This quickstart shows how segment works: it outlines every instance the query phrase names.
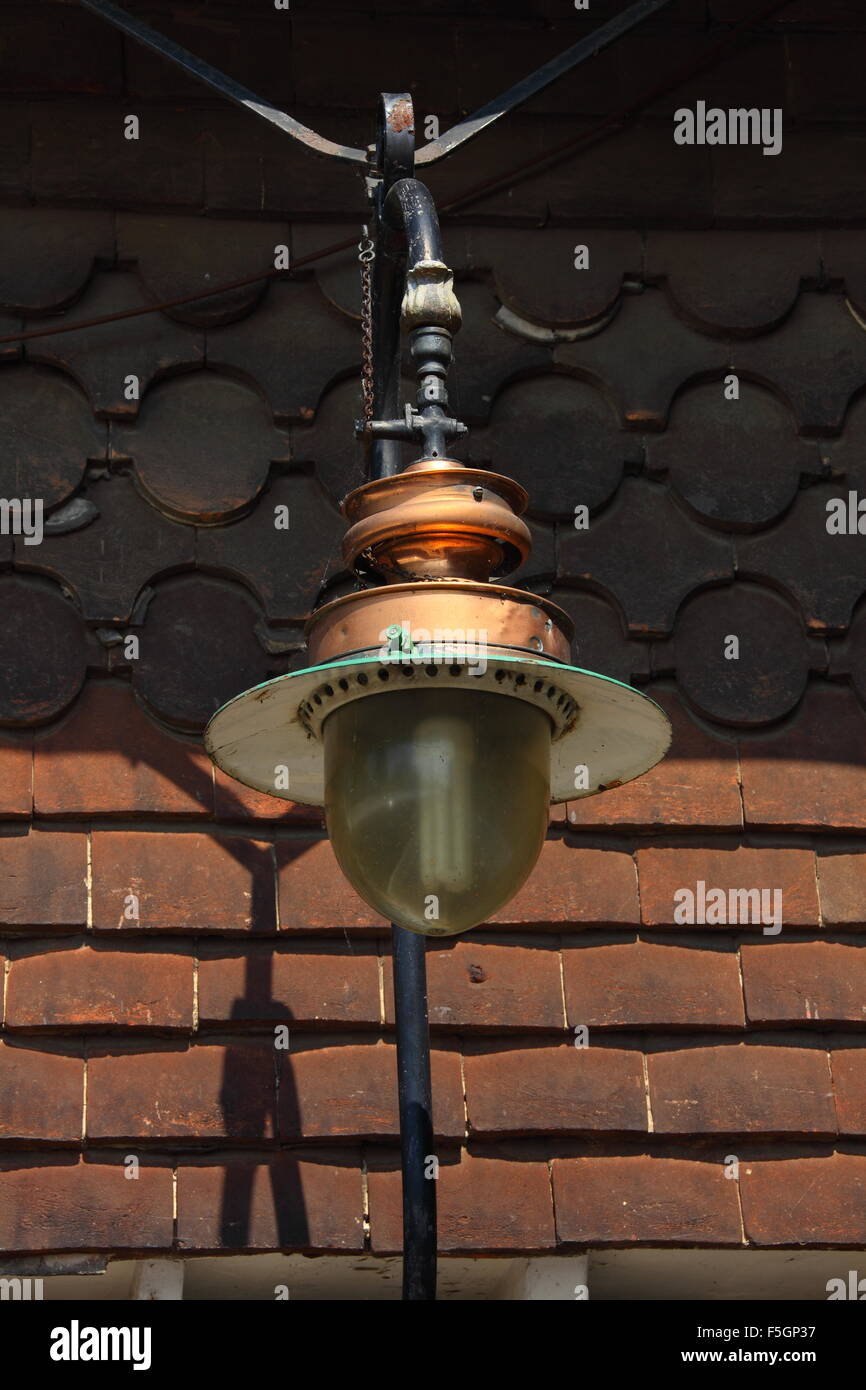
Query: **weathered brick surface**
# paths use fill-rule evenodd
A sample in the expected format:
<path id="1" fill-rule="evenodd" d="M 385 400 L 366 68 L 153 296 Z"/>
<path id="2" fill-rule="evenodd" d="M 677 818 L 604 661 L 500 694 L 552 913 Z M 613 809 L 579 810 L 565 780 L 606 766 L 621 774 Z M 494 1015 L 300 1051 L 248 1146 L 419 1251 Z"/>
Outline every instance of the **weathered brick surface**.
<path id="1" fill-rule="evenodd" d="M 98 929 L 196 931 L 272 932 L 275 928 L 274 873 L 271 846 L 239 836 L 213 836 L 194 832 L 173 834 L 123 830 L 94 833 L 92 855 L 93 891 L 93 926 Z"/>
<path id="2" fill-rule="evenodd" d="M 729 951 L 636 941 L 625 944 L 613 942 L 583 947 L 578 941 L 563 949 L 562 955 L 568 1025 L 572 1028 L 582 1024 L 595 1028 L 646 1026 L 685 1028 L 738 1028 L 744 1024 L 743 1003 L 736 953 Z"/>
<path id="3" fill-rule="evenodd" d="M 744 993 L 749 1021 L 756 1024 L 769 1023 L 866 1024 L 866 952 L 860 946 L 826 942 L 794 943 L 778 942 L 772 945 L 744 945 L 741 950 Z"/>
<path id="4" fill-rule="evenodd" d="M 591 1245 L 670 1244 L 707 1245 L 738 1245 L 741 1239 L 740 1219 L 735 1182 L 725 1178 L 724 1163 L 643 1155 L 629 1156 L 554 1158 L 552 1168 L 558 1239 L 562 1242 Z"/>
<path id="5" fill-rule="evenodd" d="M 123 1163 L 98 1161 L 48 1162 L 42 1157 L 8 1155 L 0 1161 L 0 1247 L 9 1252 L 170 1249 L 172 1242 L 172 1173 L 169 1167 L 141 1162 L 136 1180 L 128 1179 Z"/>
<path id="6" fill-rule="evenodd" d="M 736 747 L 730 740 L 713 736 L 690 717 L 677 693 L 667 688 L 649 686 L 645 692 L 665 709 L 673 725 L 672 744 L 666 757 L 643 777 L 598 796 L 588 797 L 569 803 L 568 822 L 575 827 L 660 828 L 664 827 L 713 828 L 738 828 L 742 822 Z"/>
<path id="7" fill-rule="evenodd" d="M 321 808 L 268 796 L 242 784 L 218 768 L 214 767 L 215 814 L 219 820 L 285 821 L 323 828 L 323 812 Z"/>
<path id="8" fill-rule="evenodd" d="M 860 62 L 866 22 L 855 0 L 794 0 L 708 70 L 659 95 L 650 89 L 706 50 L 707 29 L 748 19 L 750 0 L 678 0 L 598 58 L 584 81 L 556 85 L 429 173 L 438 203 L 526 162 L 530 172 L 447 210 L 445 239 L 465 316 L 453 384 L 457 411 L 473 428 L 459 455 L 525 483 L 535 550 L 514 581 L 562 603 L 576 623 L 575 661 L 646 690 L 669 710 L 675 738 L 666 760 L 637 782 L 552 810 L 553 829 L 533 878 L 486 930 L 428 949 L 442 1249 L 485 1253 L 615 1244 L 738 1244 L 737 1188 L 722 1160 L 749 1136 L 770 1138 L 739 1165 L 748 1238 L 759 1244 L 864 1244 L 862 1154 L 831 1155 L 825 1137 L 863 1148 L 866 1096 L 862 1058 L 866 795 L 866 560 L 861 535 L 830 536 L 826 503 L 864 485 L 866 351 Z M 0 1042 L 0 1249 L 169 1249 L 174 1160 L 183 1250 L 363 1250 L 367 1168 L 373 1251 L 397 1252 L 401 1239 L 390 931 L 340 875 L 317 809 L 261 796 L 213 769 L 195 736 L 234 691 L 304 664 L 303 627 L 313 606 L 352 590 L 340 558 L 339 500 L 364 479 L 357 443 L 359 281 L 351 253 L 306 260 L 358 223 L 358 181 L 228 107 L 73 6 L 0 4 L 0 193 L 8 205 L 0 222 L 0 494 L 45 499 L 47 532 L 36 550 L 13 532 L 0 540 L 0 961 L 6 1012 Z M 373 13 L 334 14 L 348 37 L 328 69 L 309 64 L 335 16 L 301 14 L 282 54 L 276 12 L 246 19 L 241 53 L 233 4 L 216 25 L 176 16 L 178 39 L 338 140 L 366 144 L 376 98 L 412 50 L 419 135 L 431 92 L 445 95 L 442 128 L 623 8 L 621 0 L 592 0 L 593 17 L 537 0 L 528 19 L 422 0 L 416 16 L 388 0 Z M 670 113 L 701 98 L 721 106 L 780 105 L 789 119 L 782 154 L 674 144 Z M 674 892 L 702 880 L 707 888 L 781 890 L 784 931 L 764 937 L 761 922 L 674 924 Z M 201 289 L 207 299 L 60 333 L 82 319 L 142 308 Z M 270 270 L 276 243 L 289 245 L 296 269 L 220 292 L 221 284 Z M 598 138 L 597 117 L 647 96 L 639 118 Z M 140 1149 L 156 1163 L 131 1183 L 117 1158 Z M 123 140 L 124 89 L 133 92 L 141 139 Z M 66 1164 L 79 1148 L 85 1095 L 91 1163 Z M 728 372 L 741 376 L 737 402 L 722 398 Z M 575 270 L 575 244 L 587 242 L 591 266 Z M 721 650 L 730 632 L 741 639 L 737 662 Z M 18 344 L 21 327 L 51 332 Z M 284 1023 L 292 1051 L 272 1046 Z"/>
<path id="9" fill-rule="evenodd" d="M 588 1131 L 647 1131 L 647 1114 L 642 1057 L 637 1051 L 563 1045 L 559 1046 L 469 1053 L 464 1060 L 470 1135 L 529 1134 L 536 1132 L 551 1134 L 576 1134 Z"/>
<path id="10" fill-rule="evenodd" d="M 278 881 L 280 930 L 284 932 L 343 931 L 348 929 L 373 928 L 386 935 L 389 925 L 359 898 L 340 871 L 329 842 L 321 839 L 304 838 L 282 841 L 276 846 Z"/>
<path id="11" fill-rule="evenodd" d="M 465 1031 L 488 1029 L 529 1031 L 559 1029 L 564 1026 L 559 954 L 553 947 L 526 947 L 458 939 L 454 944 L 439 946 L 426 952 L 430 1025 Z M 394 1022 L 393 970 L 389 954 L 385 959 L 385 1017 L 390 1024 Z"/>
<path id="12" fill-rule="evenodd" d="M 50 833 L 43 830 L 32 830 L 26 835 L 0 836 L 0 923 L 14 927 L 42 927 L 65 928 L 85 925 L 87 920 L 87 842 L 84 833 Z"/>
<path id="13" fill-rule="evenodd" d="M 280 1055 L 279 1112 L 279 1136 L 283 1143 L 300 1138 L 341 1139 L 352 1137 L 379 1139 L 399 1136 L 397 1097 L 396 1046 L 381 1042 L 373 1044 L 312 1045 Z M 433 1050 L 431 1056 L 434 1131 L 440 1138 L 459 1139 L 464 1136 L 464 1107 L 459 1053 Z"/>
<path id="14" fill-rule="evenodd" d="M 817 867 L 822 917 L 825 925 L 859 929 L 866 926 L 866 854 L 823 854 L 818 856 Z"/>
<path id="15" fill-rule="evenodd" d="M 93 1141 L 116 1139 L 142 1141 L 168 1139 L 200 1140 L 229 1139 L 240 1142 L 273 1138 L 276 1132 L 274 1112 L 276 1098 L 274 1046 L 269 1040 L 195 1047 L 186 1050 L 161 1048 L 143 1052 L 108 1052 L 94 1043 L 88 1063 L 87 1135 Z"/>
<path id="16" fill-rule="evenodd" d="M 211 815 L 213 808 L 213 782 L 210 760 L 196 747 L 158 730 L 142 711 L 127 688 L 111 685 L 90 685 L 62 724 L 36 739 L 34 747 L 34 794 L 36 813 L 43 815 L 107 815 L 152 814 Z"/>
<path id="17" fill-rule="evenodd" d="M 828 827 L 861 831 L 866 827 L 866 718 L 850 689 L 817 687 L 807 692 L 791 724 L 741 743 L 744 815 L 748 825 L 791 828 L 821 831 Z M 862 591 L 863 581 L 859 576 L 851 584 L 857 596 Z M 823 524 L 827 514 L 816 513 L 809 525 Z M 799 547 L 794 562 L 799 570 L 805 568 Z M 828 539 L 844 542 L 845 536 Z M 816 569 L 820 574 L 822 566 L 816 561 Z"/>
<path id="18" fill-rule="evenodd" d="M 473 1156 L 462 1149 L 458 1162 L 441 1161 L 437 1189 L 438 1247 L 441 1252 L 480 1251 L 547 1251 L 555 1245 L 554 1217 L 548 1164 L 540 1161 L 512 1161 L 506 1157 Z M 372 1251 L 383 1254 L 402 1250 L 401 1178 L 398 1165 L 386 1167 L 372 1157 L 367 1167 Z"/>
<path id="19" fill-rule="evenodd" d="M 359 1158 L 351 1156 L 340 1162 L 283 1154 L 264 1160 L 237 1156 L 195 1165 L 188 1160 L 179 1162 L 177 1185 L 177 1223 L 179 1248 L 186 1251 L 279 1250 L 361 1251 L 364 1247 L 362 1178 Z"/>
<path id="20" fill-rule="evenodd" d="M 379 972 L 376 944 L 356 943 L 350 953 L 343 943 L 285 949 L 256 944 L 234 947 L 211 944 L 202 946 L 198 970 L 198 1010 L 201 1023 L 240 1023 L 335 1024 L 380 1023 Z"/>
<path id="21" fill-rule="evenodd" d="M 491 921 L 496 926 L 536 926 L 568 924 L 629 925 L 639 922 L 636 876 L 631 856 L 619 851 L 578 848 L 567 839 L 549 839 L 543 847 L 539 862 L 524 887 Z"/>
<path id="22" fill-rule="evenodd" d="M 759 1246 L 820 1246 L 861 1248 L 866 1242 L 866 1155 L 837 1152 L 820 1156 L 800 1156 L 765 1158 L 741 1164 L 739 1185 L 741 1193 L 744 1229 L 747 1240 Z"/>
<path id="23" fill-rule="evenodd" d="M 811 851 L 798 849 L 759 849 L 741 846 L 733 849 L 708 848 L 640 848 L 636 853 L 640 883 L 642 921 L 649 926 L 677 926 L 674 915 L 680 901 L 674 898 L 680 889 L 688 889 L 696 895 L 698 882 L 704 882 L 707 894 L 712 889 L 722 889 L 726 896 L 726 915 L 730 915 L 731 891 L 755 889 L 769 890 L 768 905 L 772 913 L 776 889 L 782 893 L 782 927 L 814 927 L 819 921 L 814 856 Z M 739 925 L 745 925 L 741 919 L 746 913 L 746 900 L 735 899 Z M 712 930 L 727 930 L 731 926 L 707 922 L 705 926 Z M 759 902 L 748 912 L 748 924 L 753 925 Z"/>
<path id="24" fill-rule="evenodd" d="M 713 1047 L 690 1047 L 652 1054 L 647 1059 L 650 1102 L 655 1132 L 674 1134 L 733 1133 L 785 1133 L 835 1135 L 837 1126 L 827 1051 L 748 1043 Z"/>
<path id="25" fill-rule="evenodd" d="M 866 1053 L 859 1046 L 832 1048 L 830 1059 L 840 1135 L 866 1135 Z"/>
<path id="26" fill-rule="evenodd" d="M 44 1141 L 55 1143 L 76 1144 L 81 1138 L 84 1089 L 84 1063 L 81 1057 L 53 1048 L 42 1050 L 3 1041 L 0 1045 L 0 1140 L 21 1142 Z"/>
<path id="27" fill-rule="evenodd" d="M 35 954 L 17 955 L 11 965 L 7 985 L 7 1027 L 14 1029 L 94 1029 L 191 1030 L 193 1026 L 193 957 L 189 949 L 171 954 L 137 950 L 103 950 L 88 944 L 69 949 L 44 950 Z"/>
<path id="28" fill-rule="evenodd" d="M 0 817 L 9 819 L 27 817 L 32 813 L 32 737 L 28 734 L 15 741 L 5 738 L 0 739 Z"/>

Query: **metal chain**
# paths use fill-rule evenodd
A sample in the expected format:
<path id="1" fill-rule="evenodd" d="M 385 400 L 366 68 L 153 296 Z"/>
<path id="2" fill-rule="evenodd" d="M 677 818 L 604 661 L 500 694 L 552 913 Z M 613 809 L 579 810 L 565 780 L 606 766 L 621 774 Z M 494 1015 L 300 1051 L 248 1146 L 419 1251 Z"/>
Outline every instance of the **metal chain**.
<path id="1" fill-rule="evenodd" d="M 375 256 L 374 242 L 368 238 L 368 227 L 363 227 L 363 238 L 358 245 L 358 257 L 361 267 L 362 311 L 361 317 L 362 339 L 362 373 L 363 419 L 365 426 L 372 422 L 374 414 L 373 339 L 372 330 L 372 284 L 371 265 Z"/>

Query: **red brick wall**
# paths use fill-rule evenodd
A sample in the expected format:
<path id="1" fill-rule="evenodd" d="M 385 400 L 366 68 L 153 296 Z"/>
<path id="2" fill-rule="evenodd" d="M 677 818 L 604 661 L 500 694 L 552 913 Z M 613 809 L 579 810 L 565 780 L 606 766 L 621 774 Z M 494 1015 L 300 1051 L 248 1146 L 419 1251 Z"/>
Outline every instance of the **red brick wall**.
<path id="1" fill-rule="evenodd" d="M 866 1243 L 866 1072 L 863 944 L 866 816 L 863 538 L 827 535 L 826 501 L 862 486 L 866 213 L 860 133 L 865 26 L 859 5 L 803 1 L 731 39 L 747 3 L 683 0 L 430 173 L 440 203 L 521 164 L 531 172 L 442 219 L 466 322 L 458 341 L 453 403 L 472 428 L 463 456 L 513 474 L 531 491 L 535 551 L 515 582 L 560 601 L 577 621 L 579 664 L 638 684 L 667 708 L 676 730 L 670 757 L 639 783 L 558 810 L 536 875 L 493 923 L 428 952 L 442 1249 L 548 1251 L 586 1244 L 853 1245 Z M 0 1042 L 0 1246 L 8 1250 L 399 1250 L 401 1213 L 388 930 L 341 880 L 316 812 L 255 795 L 213 770 L 199 743 L 208 715 L 237 690 L 302 664 L 302 621 L 314 605 L 351 587 L 339 564 L 339 498 L 362 476 L 350 426 L 358 407 L 358 269 L 351 252 L 202 302 L 70 333 L 0 343 L 0 492 L 45 498 L 50 526 L 40 547 L 0 536 L 0 951 L 4 964 Z M 0 338 L 189 295 L 267 270 L 279 242 L 297 259 L 358 231 L 366 213 L 357 176 L 314 159 L 68 5 L 0 5 Z M 551 0 L 514 6 L 326 7 L 295 2 L 288 19 L 268 6 L 147 7 L 166 31 L 332 137 L 367 144 L 377 91 L 412 86 L 418 112 L 449 125 L 622 5 L 594 4 L 590 20 Z M 784 108 L 784 152 L 674 146 L 671 111 L 697 100 Z M 677 921 L 677 891 L 700 881 L 713 888 L 780 890 L 783 927 Z M 728 56 L 654 98 L 650 90 L 722 43 Z M 586 137 L 645 95 L 639 114 L 603 139 Z M 740 401 L 723 403 L 722 379 L 739 374 Z M 125 114 L 140 115 L 140 141 L 123 141 Z M 290 506 L 290 532 L 274 531 L 273 506 Z M 574 244 L 590 246 L 590 270 L 573 270 Z M 740 660 L 724 659 L 726 635 L 740 637 Z M 579 504 L 591 508 L 588 532 L 571 524 Z M 140 400 L 125 399 L 127 375 L 140 378 Z"/>

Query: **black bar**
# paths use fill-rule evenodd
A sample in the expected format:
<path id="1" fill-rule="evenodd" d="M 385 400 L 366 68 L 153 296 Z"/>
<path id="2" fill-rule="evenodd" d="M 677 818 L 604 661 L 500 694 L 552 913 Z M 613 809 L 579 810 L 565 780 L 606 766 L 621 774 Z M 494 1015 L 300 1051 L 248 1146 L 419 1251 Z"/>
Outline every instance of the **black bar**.
<path id="1" fill-rule="evenodd" d="M 392 924 L 392 936 L 395 991 L 398 1082 L 403 1190 L 403 1300 L 432 1302 L 436 1297 L 437 1254 L 435 1165 L 429 1161 L 434 1158 L 426 969 L 426 938 Z"/>
<path id="2" fill-rule="evenodd" d="M 189 74 L 302 143 L 314 153 L 357 165 L 367 163 L 367 151 L 338 144 L 320 135 L 271 103 L 260 98 L 237 82 L 137 18 L 107 0 L 77 0 L 82 7 L 98 15 L 140 43 L 173 62 Z M 491 101 L 418 152 L 417 163 L 421 165 L 436 162 L 476 135 L 502 116 L 514 110 L 586 59 L 594 56 L 605 47 L 651 14 L 668 4 L 671 0 L 637 0 L 633 5 Z"/>
<path id="3" fill-rule="evenodd" d="M 190 75 L 302 143 L 315 154 L 363 166 L 367 161 L 366 151 L 342 145 L 323 137 L 271 103 L 258 97 L 240 84 L 142 21 L 106 0 L 78 0 L 82 7 L 98 15 L 139 43 L 171 61 Z"/>

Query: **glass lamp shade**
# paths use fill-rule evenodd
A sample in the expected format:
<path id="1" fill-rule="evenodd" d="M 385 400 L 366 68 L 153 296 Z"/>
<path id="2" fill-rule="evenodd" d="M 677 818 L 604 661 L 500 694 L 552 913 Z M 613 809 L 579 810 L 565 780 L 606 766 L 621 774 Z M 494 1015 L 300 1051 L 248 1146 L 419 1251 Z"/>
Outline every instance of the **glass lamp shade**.
<path id="1" fill-rule="evenodd" d="M 551 722 L 540 708 L 505 694 L 437 686 L 383 692 L 345 704 L 329 715 L 323 724 L 326 823 L 341 870 L 362 898 L 385 918 L 418 933 L 437 937 L 463 932 L 493 916 L 520 889 L 538 859 L 549 821 Z"/>

